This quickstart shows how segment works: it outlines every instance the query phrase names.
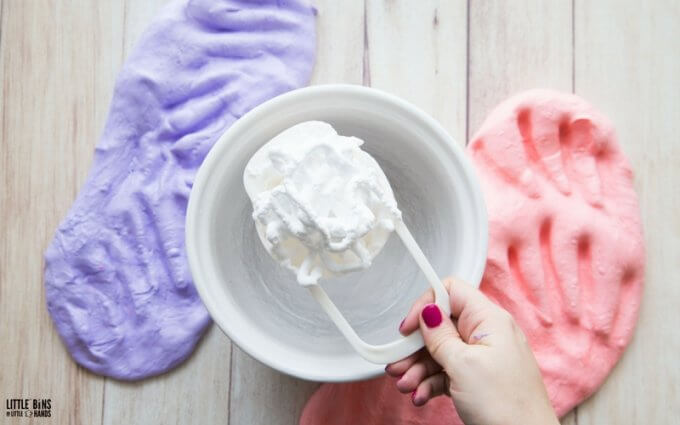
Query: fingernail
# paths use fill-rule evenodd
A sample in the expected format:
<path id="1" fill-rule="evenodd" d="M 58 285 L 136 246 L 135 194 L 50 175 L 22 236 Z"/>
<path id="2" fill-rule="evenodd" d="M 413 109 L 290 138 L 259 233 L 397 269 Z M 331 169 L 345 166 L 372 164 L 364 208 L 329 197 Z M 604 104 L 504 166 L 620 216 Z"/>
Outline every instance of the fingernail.
<path id="1" fill-rule="evenodd" d="M 436 327 L 440 325 L 442 321 L 442 316 L 440 310 L 436 304 L 427 304 L 423 309 L 421 315 L 424 321 L 428 328 L 432 328 Z"/>
<path id="2" fill-rule="evenodd" d="M 401 330 L 402 326 L 403 327 L 405 320 L 406 319 L 403 319 L 400 324 L 399 326 L 399 330 Z"/>
<path id="3" fill-rule="evenodd" d="M 416 394 L 417 390 L 414 390 L 411 395 L 411 399 L 414 406 L 419 407 L 423 405 L 422 400 L 416 397 Z"/>

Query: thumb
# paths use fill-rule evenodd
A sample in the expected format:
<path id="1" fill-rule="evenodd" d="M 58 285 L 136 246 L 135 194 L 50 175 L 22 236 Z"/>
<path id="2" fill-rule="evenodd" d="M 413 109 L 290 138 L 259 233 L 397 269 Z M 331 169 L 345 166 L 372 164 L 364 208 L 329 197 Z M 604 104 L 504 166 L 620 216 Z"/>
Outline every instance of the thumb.
<path id="1" fill-rule="evenodd" d="M 455 360 L 468 345 L 462 339 L 450 317 L 443 315 L 437 304 L 432 303 L 424 306 L 419 317 L 420 329 L 422 335 L 427 349 L 434 360 L 447 370 L 451 370 Z"/>

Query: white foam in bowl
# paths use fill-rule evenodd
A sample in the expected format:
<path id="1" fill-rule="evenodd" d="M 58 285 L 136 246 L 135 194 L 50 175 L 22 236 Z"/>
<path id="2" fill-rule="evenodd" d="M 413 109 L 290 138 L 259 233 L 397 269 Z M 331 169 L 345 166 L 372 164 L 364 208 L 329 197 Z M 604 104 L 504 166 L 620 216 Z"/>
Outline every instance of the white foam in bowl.
<path id="1" fill-rule="evenodd" d="M 257 236 L 251 215 L 252 207 L 243 187 L 242 178 L 245 165 L 256 150 L 286 128 L 304 121 L 319 120 L 328 122 L 342 135 L 359 137 L 365 141 L 363 148 L 375 157 L 389 179 L 406 224 L 440 276 L 455 275 L 475 286 L 479 285 L 485 263 L 487 246 L 487 217 L 481 190 L 472 166 L 461 149 L 434 119 L 412 105 L 396 97 L 374 89 L 347 85 L 311 86 L 287 93 L 262 104 L 243 116 L 219 139 L 206 158 L 197 175 L 191 192 L 186 219 L 186 246 L 194 282 L 202 299 L 216 323 L 242 349 L 258 360 L 282 372 L 305 379 L 321 381 L 345 381 L 369 378 L 383 373 L 383 367 L 367 362 L 357 355 L 307 291 L 297 283 L 294 274 L 280 266 L 268 255 Z M 384 343 L 398 338 L 398 325 L 414 300 L 429 286 L 396 235 L 392 235 L 369 269 L 321 282 L 323 287 L 360 336 L 371 344 Z"/>

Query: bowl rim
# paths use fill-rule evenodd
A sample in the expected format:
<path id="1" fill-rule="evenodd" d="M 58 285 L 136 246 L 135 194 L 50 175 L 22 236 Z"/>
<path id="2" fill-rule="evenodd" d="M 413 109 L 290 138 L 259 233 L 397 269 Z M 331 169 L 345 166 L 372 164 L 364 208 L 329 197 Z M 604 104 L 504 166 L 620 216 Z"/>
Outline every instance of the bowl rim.
<path id="1" fill-rule="evenodd" d="M 452 153 L 469 184 L 473 203 L 473 211 L 480 223 L 477 233 L 480 253 L 473 268 L 473 278 L 469 283 L 478 287 L 485 267 L 488 244 L 488 224 L 487 211 L 478 176 L 464 150 L 434 118 L 416 106 L 397 96 L 375 88 L 349 84 L 326 84 L 305 87 L 286 92 L 262 103 L 243 115 L 219 137 L 204 159 L 197 172 L 190 193 L 185 221 L 185 245 L 192 277 L 197 291 L 214 322 L 238 347 L 257 360 L 270 367 L 292 376 L 312 381 L 343 382 L 372 378 L 384 373 L 384 368 L 380 365 L 372 365 L 364 370 L 347 370 L 321 375 L 310 370 L 305 370 L 304 366 L 293 367 L 284 359 L 268 356 L 263 351 L 257 350 L 257 344 L 244 337 L 235 330 L 239 325 L 229 326 L 230 321 L 222 322 L 219 307 L 211 296 L 205 283 L 208 279 L 198 257 L 197 219 L 199 206 L 204 198 L 204 187 L 229 145 L 229 140 L 239 135 L 263 117 L 289 103 L 296 102 L 312 97 L 331 98 L 336 95 L 369 97 L 370 101 L 387 103 L 399 109 L 435 133 L 440 147 Z M 449 161 L 442 161 L 442 166 L 446 168 L 454 167 Z"/>

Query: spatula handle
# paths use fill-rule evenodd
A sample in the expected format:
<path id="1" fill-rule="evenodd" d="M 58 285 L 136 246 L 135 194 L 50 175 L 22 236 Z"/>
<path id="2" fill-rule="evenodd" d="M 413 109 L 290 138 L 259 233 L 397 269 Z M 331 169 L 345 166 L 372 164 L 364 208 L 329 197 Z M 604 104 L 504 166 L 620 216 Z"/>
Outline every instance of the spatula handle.
<path id="1" fill-rule="evenodd" d="M 307 286 L 313 296 L 357 353 L 370 362 L 378 364 L 392 363 L 405 357 L 424 347 L 424 342 L 420 332 L 416 331 L 409 335 L 388 343 L 379 345 L 368 344 L 360 338 L 319 284 Z M 444 314 L 450 315 L 450 307 L 448 294 L 443 284 L 404 223 L 400 220 L 395 227 L 396 232 L 415 261 L 423 272 L 435 293 L 435 301 Z"/>

